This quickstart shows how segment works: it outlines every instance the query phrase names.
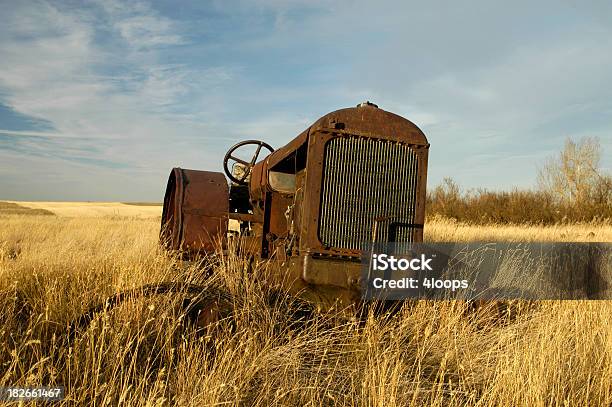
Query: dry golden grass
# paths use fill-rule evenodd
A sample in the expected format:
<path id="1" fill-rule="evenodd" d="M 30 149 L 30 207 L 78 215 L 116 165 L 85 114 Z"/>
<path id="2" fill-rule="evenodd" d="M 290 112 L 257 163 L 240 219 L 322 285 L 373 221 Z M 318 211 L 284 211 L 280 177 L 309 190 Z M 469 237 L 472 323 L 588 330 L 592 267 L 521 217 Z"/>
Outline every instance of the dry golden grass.
<path id="1" fill-rule="evenodd" d="M 155 218 L 161 216 L 162 207 L 161 204 L 147 203 L 95 202 L 38 202 L 11 201 L 5 202 L 27 208 L 50 212 L 58 216 L 67 217 L 104 217 L 115 216 L 124 217 Z M 2 212 L 1 203 L 0 201 L 0 212 Z"/>
<path id="2" fill-rule="evenodd" d="M 426 224 L 425 231 L 425 240 L 440 242 L 475 241 L 485 242 L 494 241 L 537 242 L 612 242 L 612 224 L 604 223 L 591 223 L 563 224 L 539 226 L 533 225 L 474 225 L 456 222 L 452 220 L 436 218 Z"/>
<path id="3" fill-rule="evenodd" d="M 488 406 L 574 406 L 612 405 L 612 304 L 606 301 L 552 301 L 535 303 L 513 302 L 505 315 L 482 309 L 471 311 L 460 301 L 414 302 L 393 317 L 369 317 L 365 323 L 330 315 L 318 315 L 308 324 L 297 328 L 287 316 L 288 302 L 267 304 L 268 288 L 246 272 L 241 256 L 227 256 L 215 260 L 216 276 L 204 279 L 203 267 L 184 265 L 157 250 L 158 220 L 129 217 L 70 218 L 53 216 L 0 215 L 0 385 L 64 384 L 69 395 L 62 405 L 194 405 L 241 405 Z M 81 331 L 68 346 L 65 325 L 91 305 L 120 290 L 166 280 L 189 281 L 228 291 L 234 299 L 233 327 L 222 326 L 210 337 L 185 328 L 177 310 L 181 295 L 144 299 L 134 298 L 115 310 L 102 313 L 89 330 Z M 426 228 L 428 240 L 612 240 L 611 226 L 584 225 L 542 228 L 464 226 L 437 220 Z M 258 274 L 265 265 L 252 272 Z"/>
<path id="4" fill-rule="evenodd" d="M 0 201 L 0 214 L 11 215 L 54 215 L 53 213 L 45 209 L 36 209 L 28 207 L 12 202 Z"/>

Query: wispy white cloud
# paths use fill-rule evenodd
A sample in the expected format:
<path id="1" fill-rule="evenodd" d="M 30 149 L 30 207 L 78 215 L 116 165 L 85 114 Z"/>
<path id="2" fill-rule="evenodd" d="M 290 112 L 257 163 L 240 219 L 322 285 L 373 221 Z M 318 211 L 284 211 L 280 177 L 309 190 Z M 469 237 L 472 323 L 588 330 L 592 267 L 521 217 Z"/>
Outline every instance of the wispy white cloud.
<path id="1" fill-rule="evenodd" d="M 82 138 L 81 135 L 62 133 L 53 132 L 45 131 L 23 131 L 4 129 L 0 129 L 0 134 L 13 137 L 29 137 L 52 138 Z"/>
<path id="2" fill-rule="evenodd" d="M 604 148 L 612 150 L 604 136 L 612 131 L 611 76 L 612 35 L 607 11 L 549 3 L 529 4 L 528 8 L 484 2 L 475 5 L 410 2 L 392 2 L 383 7 L 370 1 L 290 1 L 266 0 L 227 2 L 185 3 L 177 7 L 143 1 L 95 0 L 78 7 L 60 2 L 41 0 L 15 3 L 0 12 L 0 103 L 20 113 L 50 123 L 51 130 L 5 131 L 2 173 L 7 173 L 6 163 L 17 166 L 25 185 L 29 177 L 39 177 L 43 166 L 53 166 L 57 177 L 79 186 L 83 198 L 99 185 L 112 186 L 105 180 L 121 177 L 123 183 L 115 187 L 127 194 L 148 190 L 147 200 L 160 194 L 168 167 L 176 165 L 219 171 L 222 151 L 241 137 L 261 138 L 279 147 L 324 113 L 368 99 L 415 122 L 425 130 L 432 142 L 430 179 L 434 182 L 450 173 L 467 185 L 529 185 L 535 173 L 535 161 L 548 154 L 568 135 L 601 134 Z M 75 181 L 72 170 L 98 181 L 93 184 Z M 24 148 L 10 150 L 11 142 Z"/>
<path id="3" fill-rule="evenodd" d="M 176 24 L 170 19 L 160 15 L 151 8 L 149 4 L 141 1 L 127 2 L 122 2 L 115 0 L 103 0 L 95 2 L 103 8 L 110 21 L 112 26 L 131 47 L 139 50 L 144 48 L 148 48 L 166 45 L 184 44 L 184 40 L 177 31 Z"/>
<path id="4" fill-rule="evenodd" d="M 74 10 L 61 4 L 40 1 L 33 3 L 20 3 L 0 19 L 0 102 L 23 114 L 46 120 L 53 126 L 53 131 L 37 132 L 6 131 L 5 135 L 12 136 L 15 142 L 26 143 L 24 137 L 55 138 L 55 143 L 42 145 L 48 160 L 58 159 L 56 166 L 64 166 L 70 154 L 92 172 L 99 171 L 101 166 L 111 179 L 117 171 L 148 169 L 150 174 L 165 173 L 172 165 L 206 160 L 212 152 L 204 150 L 199 141 L 182 151 L 186 140 L 198 137 L 213 138 L 219 133 L 206 130 L 213 126 L 184 119 L 184 113 L 178 108 L 188 97 L 201 93 L 231 78 L 231 74 L 220 67 L 202 69 L 162 61 L 157 48 L 184 42 L 172 20 L 159 15 L 145 3 L 99 2 L 86 9 Z M 29 149 L 13 150 L 12 154 L 40 156 L 40 149 L 35 149 L 35 141 L 28 140 Z M 101 33 L 116 37 L 116 41 L 99 41 Z M 176 142 L 178 136 L 184 141 Z"/>

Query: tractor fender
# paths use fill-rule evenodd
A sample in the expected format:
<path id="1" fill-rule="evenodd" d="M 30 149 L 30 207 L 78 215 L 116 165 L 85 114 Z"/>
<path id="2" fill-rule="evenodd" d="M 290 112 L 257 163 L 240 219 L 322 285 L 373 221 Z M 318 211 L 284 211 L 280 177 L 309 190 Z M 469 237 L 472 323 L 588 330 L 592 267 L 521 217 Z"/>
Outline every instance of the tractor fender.
<path id="1" fill-rule="evenodd" d="M 184 252 L 188 254 L 204 254 L 213 252 L 220 247 L 225 249 L 228 229 L 229 189 L 225 176 L 219 172 L 202 171 L 177 168 L 173 168 L 170 174 L 165 194 L 161 223 L 160 242 L 166 249 Z"/>

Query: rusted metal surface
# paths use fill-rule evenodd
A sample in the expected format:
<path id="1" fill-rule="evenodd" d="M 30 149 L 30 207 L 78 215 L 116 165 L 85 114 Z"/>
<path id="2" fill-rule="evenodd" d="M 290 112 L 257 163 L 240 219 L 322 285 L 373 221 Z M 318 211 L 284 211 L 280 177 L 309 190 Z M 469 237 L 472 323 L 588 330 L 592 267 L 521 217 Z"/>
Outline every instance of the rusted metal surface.
<path id="1" fill-rule="evenodd" d="M 301 133 L 295 138 L 283 147 L 278 149 L 272 154 L 265 159 L 269 163 L 270 167 L 274 167 L 292 154 L 300 147 L 307 143 L 310 127 Z"/>
<path id="2" fill-rule="evenodd" d="M 366 105 L 360 107 L 341 109 L 326 115 L 317 120 L 311 127 L 309 131 L 311 135 L 316 131 L 327 130 L 338 130 L 344 133 L 369 137 L 390 139 L 416 145 L 428 145 L 427 139 L 422 131 L 412 122 L 398 115 L 370 105 Z"/>
<path id="3" fill-rule="evenodd" d="M 265 194 L 268 190 L 266 177 L 267 171 L 268 158 L 267 158 L 254 165 L 251 171 L 251 177 L 249 185 L 249 190 L 250 196 L 252 201 L 261 202 L 265 200 Z"/>
<path id="4" fill-rule="evenodd" d="M 369 216 L 370 229 L 374 219 L 380 217 L 390 217 L 390 221 L 402 221 L 394 216 L 395 212 L 388 206 L 409 205 L 409 202 L 397 199 L 384 192 L 390 182 L 385 178 L 381 179 L 379 183 L 367 183 L 369 172 L 361 175 L 355 173 L 357 166 L 374 171 L 366 165 L 358 166 L 352 161 L 339 166 L 342 176 L 342 171 L 346 172 L 343 182 L 360 184 L 362 192 L 359 196 L 361 200 L 371 200 Z M 321 240 L 320 232 L 321 216 L 323 205 L 323 199 L 305 200 L 305 215 L 306 223 L 302 225 L 303 235 L 302 243 L 312 251 L 334 255 L 359 257 L 361 252 L 359 249 L 346 246 L 337 247 L 326 245 Z M 416 228 L 412 241 L 422 241 L 422 229 L 424 214 L 425 195 L 417 191 L 424 191 L 426 180 L 426 158 L 428 151 L 424 147 L 407 144 L 410 150 L 414 154 L 419 165 L 417 171 L 411 175 L 416 177 L 413 187 L 417 189 L 414 200 L 414 219 L 411 223 L 421 226 Z M 317 196 L 322 196 L 325 164 L 323 158 L 309 161 L 306 188 L 312 190 Z M 312 138 L 311 156 L 317 156 L 324 157 L 326 153 L 325 148 L 332 139 L 348 136 L 335 133 L 327 133 L 318 138 Z M 342 205 L 360 206 L 356 203 L 350 204 L 350 199 L 346 199 L 341 195 L 331 199 L 341 200 Z M 386 166 L 388 172 L 393 171 L 396 163 L 389 162 Z M 346 233 L 355 233 L 355 231 L 348 228 Z M 386 138 L 380 137 L 375 140 L 389 140 Z M 355 218 L 355 226 L 360 222 Z M 405 171 L 414 171 L 407 167 Z M 336 188 L 340 191 L 346 188 Z M 364 236 L 363 243 L 367 243 Z M 382 157 L 378 156 L 374 158 L 380 159 Z M 314 150 L 318 154 L 312 154 Z M 394 198 L 395 202 L 389 202 Z"/>
<path id="5" fill-rule="evenodd" d="M 229 192 L 227 182 L 222 173 L 174 168 L 170 175 L 165 196 L 162 217 L 161 241 L 168 249 L 193 253 L 213 252 L 219 243 L 223 244 L 226 238 L 228 220 L 229 200 Z"/>
<path id="6" fill-rule="evenodd" d="M 233 211 L 227 215 L 227 185 L 221 174 L 216 173 L 211 185 L 211 173 L 174 169 L 168 188 L 174 192 L 166 195 L 163 218 L 170 226 L 165 234 L 173 246 L 209 251 L 211 240 L 204 238 L 203 229 L 211 235 L 222 235 L 228 217 L 241 223 L 242 237 L 248 242 L 254 256 L 271 260 L 271 267 L 282 281 L 293 281 L 291 291 L 312 293 L 317 292 L 315 296 L 334 295 L 345 300 L 358 298 L 359 261 L 361 254 L 360 243 L 368 243 L 373 228 L 378 228 L 376 239 L 417 242 L 422 242 L 429 143 L 420 129 L 409 120 L 366 103 L 357 107 L 337 110 L 322 117 L 284 146 L 257 161 L 257 153 L 262 153 L 263 141 L 249 140 L 245 144 L 257 144 L 259 148 L 254 159 L 237 161 L 248 167 L 248 177 L 234 180 L 226 162 L 226 174 L 234 181 L 232 192 L 244 187 L 244 198 L 232 204 Z M 235 159 L 233 152 L 241 142 L 228 151 L 225 161 Z M 248 180 L 248 186 L 236 186 Z"/>
<path id="7" fill-rule="evenodd" d="M 307 283 L 317 285 L 327 285 L 355 290 L 359 290 L 360 279 L 362 268 L 361 262 L 355 261 L 348 261 L 344 259 L 322 258 L 305 255 L 302 261 L 302 277 Z"/>

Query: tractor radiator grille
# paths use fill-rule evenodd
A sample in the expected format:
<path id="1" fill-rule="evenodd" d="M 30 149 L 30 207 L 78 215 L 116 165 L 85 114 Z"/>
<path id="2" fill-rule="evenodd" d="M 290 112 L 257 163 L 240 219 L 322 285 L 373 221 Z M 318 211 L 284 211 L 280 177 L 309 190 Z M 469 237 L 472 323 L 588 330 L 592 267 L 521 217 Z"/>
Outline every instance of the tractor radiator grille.
<path id="1" fill-rule="evenodd" d="M 319 239 L 325 246 L 347 249 L 362 250 L 365 243 L 374 241 L 385 242 L 390 238 L 397 242 L 411 242 L 413 238 L 416 203 L 417 180 L 418 166 L 417 155 L 409 146 L 392 141 L 352 137 L 336 137 L 326 144 L 323 172 L 321 210 L 319 220 Z M 376 218 L 376 235 L 373 235 Z M 399 222 L 403 227 L 395 227 Z"/>

